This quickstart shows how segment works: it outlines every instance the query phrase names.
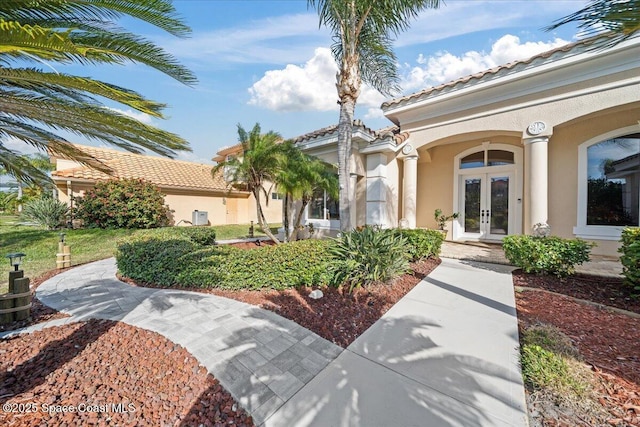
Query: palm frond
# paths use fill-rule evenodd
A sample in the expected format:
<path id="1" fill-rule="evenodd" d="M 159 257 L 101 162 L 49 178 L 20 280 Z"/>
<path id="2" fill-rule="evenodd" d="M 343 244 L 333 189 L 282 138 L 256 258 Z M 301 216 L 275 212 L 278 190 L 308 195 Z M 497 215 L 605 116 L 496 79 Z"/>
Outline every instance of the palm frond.
<path id="1" fill-rule="evenodd" d="M 544 29 L 549 32 L 567 24 L 576 24 L 581 31 L 580 36 L 584 38 L 603 36 L 594 41 L 593 46 L 597 48 L 604 48 L 613 46 L 640 34 L 640 0 L 592 0 L 587 6 L 559 20 Z"/>

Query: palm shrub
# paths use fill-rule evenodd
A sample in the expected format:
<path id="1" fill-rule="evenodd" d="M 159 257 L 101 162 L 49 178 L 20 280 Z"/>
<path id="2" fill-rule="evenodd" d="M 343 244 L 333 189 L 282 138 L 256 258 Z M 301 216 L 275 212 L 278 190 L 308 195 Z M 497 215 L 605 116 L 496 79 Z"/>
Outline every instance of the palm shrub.
<path id="1" fill-rule="evenodd" d="M 157 187 L 150 183 L 137 179 L 122 179 L 99 182 L 92 189 L 87 191 L 83 197 L 75 199 L 76 206 L 74 214 L 76 218 L 83 220 L 85 226 L 96 228 L 117 228 L 140 229 L 155 228 L 169 225 L 170 209 L 164 204 L 164 197 Z"/>
<path id="2" fill-rule="evenodd" d="M 640 291 L 640 228 L 634 227 L 628 227 L 623 229 L 621 237 L 621 247 L 617 250 L 621 253 L 620 260 L 623 267 L 623 275 L 626 283 L 634 288 L 635 290 Z"/>
<path id="3" fill-rule="evenodd" d="M 53 230 L 58 228 L 65 223 L 66 220 L 69 213 L 69 207 L 64 203 L 56 199 L 49 197 L 42 197 L 42 198 L 31 201 L 25 205 L 22 215 L 23 219 L 37 224 L 44 227 L 49 230 Z"/>
<path id="4" fill-rule="evenodd" d="M 384 282 L 399 276 L 409 270 L 409 255 L 407 249 L 407 240 L 401 235 L 396 233 L 392 230 L 369 226 L 344 233 L 329 250 L 334 261 L 330 267 L 331 277 L 331 283 L 335 286 L 346 284 L 350 290 L 377 282 Z"/>
<path id="5" fill-rule="evenodd" d="M 525 273 L 550 274 L 560 277 L 564 277 L 575 272 L 575 266 L 588 261 L 591 249 L 595 244 L 579 239 L 564 239 L 556 236 L 540 237 L 528 235 L 510 235 L 503 238 L 503 248 L 506 258 L 513 264 L 521 268 Z"/>

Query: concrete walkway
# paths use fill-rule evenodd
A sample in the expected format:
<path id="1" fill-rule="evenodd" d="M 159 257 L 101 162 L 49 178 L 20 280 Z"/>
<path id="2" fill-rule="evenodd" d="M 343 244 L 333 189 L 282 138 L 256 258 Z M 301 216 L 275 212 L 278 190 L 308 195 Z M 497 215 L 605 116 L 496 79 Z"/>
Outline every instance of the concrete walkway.
<path id="1" fill-rule="evenodd" d="M 528 426 L 524 389 L 519 364 L 519 346 L 516 313 L 510 267 L 469 261 L 443 259 L 442 264 L 394 306 L 378 321 L 267 420 L 266 426 L 434 426 Z"/>
<path id="2" fill-rule="evenodd" d="M 91 318 L 117 320 L 160 333 L 190 351 L 252 415 L 257 424 L 268 426 L 401 426 L 527 426 L 524 391 L 518 361 L 518 333 L 510 266 L 447 259 L 349 347 L 343 350 L 303 328 L 268 311 L 216 296 L 182 291 L 170 291 L 132 287 L 115 279 L 115 261 L 111 259 L 78 267 L 58 275 L 39 286 L 37 296 L 45 304 L 73 315 L 72 319 L 57 320 L 54 324 Z"/>

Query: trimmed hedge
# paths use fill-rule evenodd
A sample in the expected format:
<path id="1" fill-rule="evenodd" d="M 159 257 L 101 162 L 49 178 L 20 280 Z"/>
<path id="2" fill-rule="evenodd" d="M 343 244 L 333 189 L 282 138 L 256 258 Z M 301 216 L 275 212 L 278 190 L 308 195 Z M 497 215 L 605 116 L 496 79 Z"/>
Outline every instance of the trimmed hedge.
<path id="1" fill-rule="evenodd" d="M 438 257 L 440 253 L 442 244 L 444 240 L 444 236 L 442 232 L 438 230 L 426 229 L 396 229 L 394 232 L 400 235 L 406 240 L 407 250 L 411 261 L 416 261 L 422 259 L 433 257 Z"/>
<path id="2" fill-rule="evenodd" d="M 625 278 L 625 283 L 634 288 L 635 290 L 640 291 L 640 228 L 634 227 L 628 227 L 623 229 L 621 237 L 622 246 L 617 250 L 622 254 L 620 260 L 623 267 L 623 274 Z"/>
<path id="3" fill-rule="evenodd" d="M 503 248 L 506 258 L 513 264 L 521 268 L 526 273 L 551 274 L 562 277 L 575 273 L 575 266 L 588 261 L 591 249 L 595 244 L 579 239 L 564 239 L 556 236 L 540 237 L 528 235 L 510 235 L 503 238 Z"/>
<path id="4" fill-rule="evenodd" d="M 182 231 L 186 228 L 151 230 L 121 242 L 118 246 L 116 254 L 118 269 L 121 274 L 132 279 L 161 286 L 212 287 L 223 289 L 259 289 L 263 288 L 280 289 L 324 283 L 328 282 L 327 271 L 327 264 L 331 262 L 328 248 L 333 242 L 324 240 L 308 240 L 247 250 L 243 250 L 224 245 L 214 246 L 202 244 L 201 235 L 197 235 L 194 242 L 192 233 Z"/>

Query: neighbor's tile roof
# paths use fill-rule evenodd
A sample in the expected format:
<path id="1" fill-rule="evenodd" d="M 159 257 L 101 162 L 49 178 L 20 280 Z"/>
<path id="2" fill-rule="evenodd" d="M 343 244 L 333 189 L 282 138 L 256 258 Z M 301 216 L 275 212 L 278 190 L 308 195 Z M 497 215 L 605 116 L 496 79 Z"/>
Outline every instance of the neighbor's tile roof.
<path id="1" fill-rule="evenodd" d="M 208 165 L 151 156 L 142 155 L 110 149 L 77 145 L 75 146 L 101 162 L 113 171 L 111 175 L 96 170 L 87 166 L 83 166 L 51 172 L 53 178 L 60 178 L 99 181 L 117 178 L 143 179 L 153 183 L 160 187 L 172 187 L 188 189 L 213 190 L 228 190 L 221 171 L 213 178 L 211 174 L 212 166 Z"/>
<path id="2" fill-rule="evenodd" d="M 402 105 L 407 105 L 436 95 L 441 92 L 448 90 L 454 89 L 459 86 L 467 86 L 479 83 L 483 80 L 495 77 L 499 77 L 505 74 L 523 69 L 543 63 L 549 60 L 554 60 L 559 56 L 565 56 L 571 52 L 579 46 L 585 46 L 593 43 L 594 39 L 589 39 L 568 44 L 539 54 L 524 60 L 518 60 L 467 76 L 436 86 L 427 88 L 421 91 L 384 102 L 381 107 L 384 111 L 385 110 Z"/>
<path id="3" fill-rule="evenodd" d="M 373 130 L 365 125 L 361 120 L 354 120 L 353 125 L 353 129 L 358 129 L 370 135 L 375 139 L 370 143 L 374 143 L 384 139 L 391 138 L 397 146 L 409 138 L 409 132 L 400 132 L 399 127 L 394 125 L 377 130 Z M 338 130 L 338 125 L 334 125 L 319 129 L 297 137 L 293 139 L 294 143 L 298 143 L 323 137 L 328 135 L 337 134 Z"/>

